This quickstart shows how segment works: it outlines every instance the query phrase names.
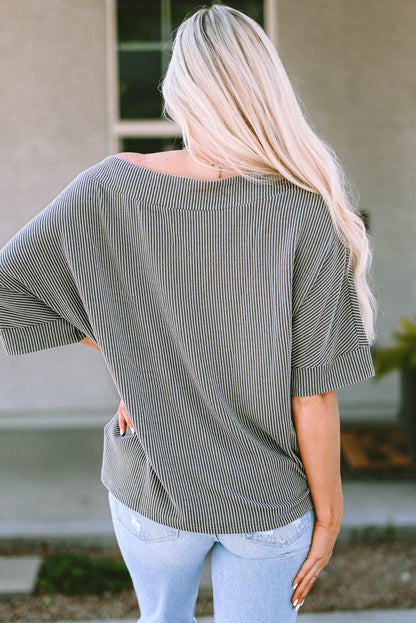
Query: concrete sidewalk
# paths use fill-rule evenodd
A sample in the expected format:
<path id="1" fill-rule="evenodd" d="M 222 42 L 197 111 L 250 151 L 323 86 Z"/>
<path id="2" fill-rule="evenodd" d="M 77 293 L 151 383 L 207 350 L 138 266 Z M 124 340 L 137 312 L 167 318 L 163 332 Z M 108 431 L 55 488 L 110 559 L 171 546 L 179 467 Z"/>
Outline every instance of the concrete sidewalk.
<path id="1" fill-rule="evenodd" d="M 374 610 L 372 611 L 360 611 L 340 613 L 325 613 L 303 614 L 300 613 L 298 619 L 300 623 L 396 623 L 416 623 L 416 610 L 390 610 L 382 611 Z M 76 623 L 137 623 L 137 619 L 130 619 L 116 620 L 115 619 L 103 621 L 81 621 Z M 196 623 L 214 623 L 214 617 L 198 617 Z M 57 623 L 74 623 L 72 622 L 62 621 Z"/>
<path id="2" fill-rule="evenodd" d="M 372 611 L 361 611 L 338 613 L 320 613 L 299 615 L 299 619 L 300 623 L 387 623 L 416 623 L 416 610 L 374 610 Z M 209 623 L 207 620 L 205 623 Z"/>

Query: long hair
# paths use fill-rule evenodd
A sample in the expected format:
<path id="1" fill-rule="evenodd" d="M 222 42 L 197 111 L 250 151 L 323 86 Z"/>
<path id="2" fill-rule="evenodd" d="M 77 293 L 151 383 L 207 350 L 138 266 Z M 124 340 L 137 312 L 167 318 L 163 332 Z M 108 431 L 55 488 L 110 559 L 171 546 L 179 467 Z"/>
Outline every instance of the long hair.
<path id="1" fill-rule="evenodd" d="M 374 327 L 377 305 L 368 283 L 368 274 L 372 259 L 372 251 L 365 227 L 350 198 L 346 176 L 333 150 L 311 127 L 274 46 L 261 26 L 247 15 L 226 5 L 215 4 L 207 8 L 201 8 L 185 19 L 175 32 L 170 63 L 161 84 L 163 99 L 163 117 L 171 119 L 180 126 L 185 147 L 200 164 L 216 163 L 223 169 L 232 170 L 249 179 L 263 179 L 271 174 L 283 177 L 305 190 L 320 194 L 329 210 L 337 233 L 347 246 L 365 331 L 370 345 L 375 339 Z"/>

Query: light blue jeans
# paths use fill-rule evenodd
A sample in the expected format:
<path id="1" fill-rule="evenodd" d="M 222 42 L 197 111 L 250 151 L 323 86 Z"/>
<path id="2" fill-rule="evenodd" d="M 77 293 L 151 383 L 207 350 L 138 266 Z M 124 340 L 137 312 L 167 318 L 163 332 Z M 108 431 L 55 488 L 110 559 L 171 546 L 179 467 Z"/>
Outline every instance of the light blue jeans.
<path id="1" fill-rule="evenodd" d="M 131 576 L 140 609 L 140 623 L 191 623 L 196 621 L 194 614 L 200 580 L 206 555 L 211 550 L 211 562 L 214 614 L 215 623 L 293 623 L 298 616 L 290 600 L 293 593 L 292 582 L 306 558 L 311 543 L 315 516 L 314 510 L 309 511 L 297 520 L 282 527 L 264 532 L 225 534 L 210 534 L 185 531 L 159 524 L 124 505 L 109 492 L 109 501 L 115 533 L 121 553 Z"/>

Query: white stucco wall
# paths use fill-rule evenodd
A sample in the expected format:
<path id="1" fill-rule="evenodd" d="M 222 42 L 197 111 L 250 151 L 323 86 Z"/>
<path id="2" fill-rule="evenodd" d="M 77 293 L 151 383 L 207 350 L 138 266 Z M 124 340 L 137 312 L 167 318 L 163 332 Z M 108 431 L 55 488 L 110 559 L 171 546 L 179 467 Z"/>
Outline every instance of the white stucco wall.
<path id="1" fill-rule="evenodd" d="M 416 247 L 415 243 L 416 233 L 416 55 L 415 50 L 416 4 L 414 0 L 325 0 L 278 0 L 278 25 L 279 53 L 311 120 L 319 133 L 335 150 L 348 175 L 359 191 L 360 207 L 370 213 L 370 232 L 374 248 L 373 273 L 380 310 L 377 323 L 378 343 L 389 345 L 391 332 L 397 328 L 399 315 L 416 315 Z M 395 372 L 376 384 L 370 381 L 339 391 L 339 400 L 344 406 L 344 416 L 356 416 L 362 408 L 372 417 L 377 418 L 382 413 L 390 416 L 396 411 L 398 398 L 398 376 Z M 362 403 L 355 412 L 356 402 Z"/>
<path id="2" fill-rule="evenodd" d="M 374 276 L 381 308 L 377 328 L 379 341 L 386 344 L 400 314 L 411 315 L 415 312 L 416 219 L 413 200 L 416 195 L 416 126 L 414 33 L 416 29 L 416 2 L 408 0 L 368 0 L 277 0 L 279 53 L 316 129 L 334 148 L 361 196 L 360 207 L 369 211 L 374 251 Z M 106 21 L 105 0 L 0 0 L 0 112 L 3 124 L 0 151 L 0 247 L 29 220 L 44 208 L 78 173 L 105 157 L 109 152 L 107 96 Z M 10 413 L 60 413 L 83 417 L 87 412 L 102 414 L 105 420 L 118 403 L 117 393 L 99 352 L 80 344 L 17 357 L 8 357 L 0 349 L 0 416 Z M 341 417 L 392 417 L 398 406 L 398 375 L 392 375 L 376 385 L 370 381 L 339 391 Z"/>
<path id="3" fill-rule="evenodd" d="M 2 134 L 0 145 L 0 247 L 4 245 L 23 225 L 50 203 L 79 173 L 108 155 L 108 140 L 105 0 L 0 0 L 0 113 L 2 121 Z M 0 417 L 8 413 L 31 414 L 60 411 L 83 417 L 86 411 L 103 414 L 104 419 L 110 419 L 112 406 L 118 403 L 116 391 L 98 350 L 79 344 L 11 358 L 0 348 Z"/>

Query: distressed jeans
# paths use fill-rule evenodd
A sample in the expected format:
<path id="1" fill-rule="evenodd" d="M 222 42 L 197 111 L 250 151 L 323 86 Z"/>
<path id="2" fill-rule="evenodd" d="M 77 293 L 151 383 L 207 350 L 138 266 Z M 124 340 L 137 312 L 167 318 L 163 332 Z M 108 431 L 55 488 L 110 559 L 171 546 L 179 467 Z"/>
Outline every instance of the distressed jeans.
<path id="1" fill-rule="evenodd" d="M 293 623 L 298 616 L 290 600 L 293 593 L 292 582 L 306 558 L 311 543 L 315 516 L 314 510 L 310 510 L 298 519 L 282 527 L 262 532 L 223 534 L 212 534 L 184 531 L 157 523 L 124 505 L 109 492 L 109 500 L 113 524 L 119 548 L 132 579 L 140 610 L 139 623 L 195 623 L 194 614 L 200 580 L 206 555 L 211 550 L 211 566 L 215 623 Z"/>

